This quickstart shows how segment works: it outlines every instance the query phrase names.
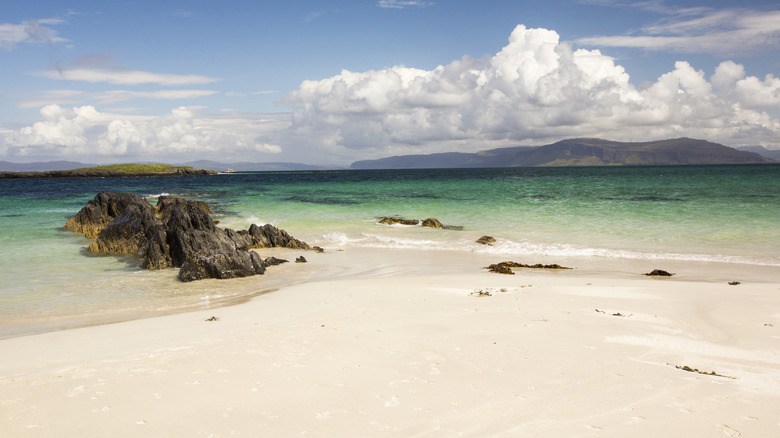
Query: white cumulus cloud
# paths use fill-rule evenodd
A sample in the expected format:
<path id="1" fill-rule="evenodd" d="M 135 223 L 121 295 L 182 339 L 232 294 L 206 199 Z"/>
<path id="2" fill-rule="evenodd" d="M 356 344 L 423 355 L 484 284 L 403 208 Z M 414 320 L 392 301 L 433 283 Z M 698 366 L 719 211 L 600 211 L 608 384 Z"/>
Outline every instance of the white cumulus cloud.
<path id="1" fill-rule="evenodd" d="M 228 159 L 237 159 L 282 153 L 282 147 L 267 141 L 269 132 L 278 132 L 289 125 L 288 116 L 267 118 L 232 116 L 200 116 L 192 108 L 180 107 L 160 116 L 125 116 L 97 111 L 92 105 L 68 108 L 53 104 L 41 108 L 41 121 L 19 129 L 0 132 L 0 145 L 8 157 L 37 157 L 51 155 L 81 159 L 122 161 L 131 159 L 158 160 L 170 162 L 183 162 L 206 157 Z"/>
<path id="2" fill-rule="evenodd" d="M 424 70 L 398 66 L 376 71 L 358 72 L 342 71 L 339 75 L 315 81 L 307 81 L 281 101 L 295 110 L 289 136 L 335 153 L 355 153 L 379 156 L 391 153 L 413 153 L 451 150 L 454 145 L 472 150 L 524 143 L 536 144 L 574 136 L 594 136 L 619 140 L 642 140 L 686 136 L 703 138 L 731 145 L 750 144 L 777 145 L 780 131 L 778 79 L 770 76 L 762 80 L 745 74 L 741 66 L 727 61 L 708 79 L 705 73 L 682 61 L 647 88 L 638 88 L 631 84 L 624 68 L 598 50 L 573 49 L 569 44 L 561 43 L 556 32 L 544 29 L 530 29 L 520 25 L 512 33 L 506 46 L 494 56 L 486 59 L 463 58 L 432 70 Z"/>

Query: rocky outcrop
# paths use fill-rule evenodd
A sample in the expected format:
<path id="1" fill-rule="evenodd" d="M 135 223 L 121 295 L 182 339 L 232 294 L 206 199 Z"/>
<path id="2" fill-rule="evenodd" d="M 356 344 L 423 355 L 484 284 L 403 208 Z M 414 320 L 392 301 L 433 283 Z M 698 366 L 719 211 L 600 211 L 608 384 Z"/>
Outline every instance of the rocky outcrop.
<path id="1" fill-rule="evenodd" d="M 187 257 L 179 272 L 179 278 L 184 282 L 210 278 L 225 279 L 243 277 L 261 274 L 265 273 L 265 266 L 263 261 L 257 253 L 249 251 L 236 251 L 231 253 L 196 253 Z"/>
<path id="2" fill-rule="evenodd" d="M 141 197 L 137 195 L 129 193 L 123 193 L 101 192 L 75 215 L 66 222 L 65 227 L 75 232 L 85 234 L 86 238 L 94 239 L 106 225 L 120 215 L 130 213 L 136 210 L 140 215 L 143 210 L 154 212 L 153 207 Z"/>
<path id="3" fill-rule="evenodd" d="M 269 224 L 262 226 L 253 225 L 245 231 L 218 228 L 210 217 L 211 209 L 203 202 L 165 196 L 159 197 L 156 208 L 137 195 L 125 193 L 101 192 L 67 222 L 65 227 L 95 240 L 86 250 L 91 253 L 134 256 L 145 269 L 180 268 L 179 277 L 183 282 L 207 278 L 231 278 L 262 274 L 270 264 L 278 264 L 275 259 L 269 264 L 249 249 L 256 248 L 282 247 L 322 252 L 321 248 L 313 247 L 292 237 L 288 233 Z"/>

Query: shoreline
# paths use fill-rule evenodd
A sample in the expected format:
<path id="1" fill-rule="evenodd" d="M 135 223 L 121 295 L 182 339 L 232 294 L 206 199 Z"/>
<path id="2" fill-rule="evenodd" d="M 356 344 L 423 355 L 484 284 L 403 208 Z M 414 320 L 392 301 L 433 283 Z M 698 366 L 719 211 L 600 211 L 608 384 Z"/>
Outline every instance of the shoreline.
<path id="1" fill-rule="evenodd" d="M 107 433 L 113 436 L 343 435 L 382 436 L 621 436 L 654 437 L 660 434 L 772 436 L 780 432 L 775 412 L 780 408 L 780 312 L 780 281 L 776 268 L 733 266 L 710 263 L 542 258 L 515 260 L 527 263 L 556 263 L 576 269 L 558 272 L 517 269 L 515 275 L 490 274 L 482 266 L 504 260 L 492 254 L 355 249 L 307 255 L 308 264 L 296 265 L 310 276 L 304 281 L 228 306 L 0 340 L 0 430 L 14 436 L 82 436 Z M 659 280 L 640 275 L 658 267 L 677 275 Z M 716 376 L 684 371 L 685 366 Z M 742 281 L 733 287 L 724 280 Z"/>
<path id="2" fill-rule="evenodd" d="M 510 260 L 528 263 L 555 263 L 571 268 L 564 271 L 525 268 L 515 269 L 517 276 L 546 274 L 576 277 L 587 276 L 616 279 L 637 279 L 667 281 L 671 278 L 643 276 L 657 267 L 672 272 L 674 280 L 686 282 L 704 282 L 716 284 L 739 283 L 775 283 L 780 276 L 780 268 L 772 265 L 753 265 L 738 263 L 668 259 L 654 260 L 616 258 L 593 256 L 512 255 L 475 251 L 457 251 L 449 249 L 433 249 L 427 250 L 400 248 L 350 247 L 346 248 L 328 248 L 324 260 L 321 255 L 282 248 L 267 248 L 255 251 L 264 258 L 270 256 L 291 260 L 262 275 L 225 280 L 209 279 L 187 285 L 175 279 L 175 269 L 168 269 L 171 278 L 160 276 L 154 278 L 160 288 L 180 287 L 190 297 L 182 303 L 167 303 L 167 307 L 136 309 L 131 311 L 115 309 L 75 315 L 47 316 L 17 320 L 5 320 L 0 323 L 0 340 L 51 332 L 112 324 L 240 305 L 262 295 L 300 284 L 314 281 L 346 279 L 371 275 L 372 266 L 383 264 L 392 259 L 391 269 L 405 275 L 422 274 L 427 270 L 442 269 L 437 260 L 460 263 L 460 269 L 473 273 L 488 272 L 483 268 L 489 264 Z M 337 259 L 341 253 L 359 254 L 351 267 L 340 266 Z M 301 264 L 291 262 L 299 255 L 321 258 L 318 262 Z M 205 297 L 183 288 L 196 286 Z M 152 275 L 164 273 L 140 270 L 141 274 Z M 403 261 L 417 259 L 418 267 Z M 228 290 L 240 292 L 225 296 Z M 136 274 L 140 271 L 128 271 L 128 275 Z M 452 273 L 461 273 L 456 268 Z"/>
<path id="3" fill-rule="evenodd" d="M 155 287 L 173 289 L 173 295 L 178 291 L 187 296 L 183 301 L 176 302 L 172 298 L 156 307 L 128 309 L 110 309 L 96 310 L 91 313 L 55 316 L 43 315 L 37 318 L 31 318 L 0 321 L 0 340 L 79 328 L 106 325 L 191 312 L 239 305 L 259 296 L 307 281 L 309 274 L 294 263 L 287 263 L 274 267 L 262 276 L 238 278 L 227 280 L 208 279 L 188 284 L 180 281 L 176 275 L 179 269 L 173 268 L 157 271 L 139 269 L 127 270 L 128 279 L 137 274 L 146 275 L 145 280 L 151 280 L 154 284 L 148 286 L 150 294 Z M 289 258 L 300 251 L 275 248 L 263 249 L 263 254 L 280 258 Z M 234 294 L 227 294 L 231 289 L 240 291 Z"/>

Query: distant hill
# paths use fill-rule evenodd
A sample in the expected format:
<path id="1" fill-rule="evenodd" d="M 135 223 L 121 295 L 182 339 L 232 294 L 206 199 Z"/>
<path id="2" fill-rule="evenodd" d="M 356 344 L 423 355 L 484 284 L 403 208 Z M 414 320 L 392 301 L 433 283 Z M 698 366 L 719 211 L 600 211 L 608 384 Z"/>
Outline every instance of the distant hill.
<path id="1" fill-rule="evenodd" d="M 444 153 L 424 155 L 407 155 L 371 160 L 357 161 L 351 164 L 352 169 L 442 168 L 517 167 L 617 166 L 632 165 L 683 165 L 706 164 L 748 164 L 771 163 L 776 161 L 755 153 L 736 149 L 708 141 L 684 138 L 646 142 L 634 142 L 630 143 L 588 138 L 567 139 L 546 146 L 526 147 L 511 147 L 487 150 L 474 153 Z"/>
<path id="2" fill-rule="evenodd" d="M 304 171 L 311 170 L 316 170 L 331 169 L 331 167 L 325 167 L 310 165 L 299 163 L 277 162 L 240 162 L 224 163 L 207 160 L 190 161 L 182 164 L 188 166 L 211 169 L 219 171 L 224 171 L 231 169 L 239 172 L 258 171 L 287 171 L 300 170 Z"/>
<path id="3" fill-rule="evenodd" d="M 15 163 L 4 161 L 0 161 L 0 171 L 13 172 L 44 171 L 49 171 L 66 170 L 91 167 L 96 165 L 77 162 L 67 161 L 36 162 L 22 163 Z"/>
<path id="4" fill-rule="evenodd" d="M 743 151 L 753 152 L 776 161 L 780 161 L 780 150 L 771 150 L 766 148 L 762 146 L 745 146 L 743 147 L 739 147 L 736 149 Z"/>

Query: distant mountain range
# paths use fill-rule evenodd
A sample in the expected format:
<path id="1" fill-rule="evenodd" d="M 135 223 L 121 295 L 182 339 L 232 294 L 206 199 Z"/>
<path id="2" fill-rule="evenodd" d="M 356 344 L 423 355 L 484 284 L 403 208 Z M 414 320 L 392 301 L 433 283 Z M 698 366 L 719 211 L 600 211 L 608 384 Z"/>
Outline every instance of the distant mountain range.
<path id="1" fill-rule="evenodd" d="M 745 164 L 774 163 L 772 159 L 750 151 L 739 150 L 719 144 L 701 140 L 683 138 L 657 141 L 628 143 L 588 138 L 579 138 L 560 141 L 549 145 L 530 147 L 521 146 L 487 150 L 474 153 L 442 153 L 423 155 L 405 155 L 372 160 L 355 161 L 350 169 L 443 168 L 522 167 L 610 166 L 645 165 Z"/>
<path id="2" fill-rule="evenodd" d="M 95 167 L 97 164 L 89 164 L 77 162 L 67 161 L 36 162 L 22 163 L 13 163 L 5 161 L 0 161 L 0 171 L 9 172 L 57 171 L 91 167 Z"/>
<path id="3" fill-rule="evenodd" d="M 762 146 L 745 146 L 743 147 L 739 147 L 736 149 L 743 151 L 753 152 L 758 154 L 772 159 L 776 161 L 780 161 L 780 150 L 771 150 L 766 148 Z"/>
<path id="4" fill-rule="evenodd" d="M 349 168 L 354 169 L 444 168 L 575 166 L 665 165 L 706 164 L 756 164 L 780 161 L 780 150 L 770 150 L 760 146 L 749 146 L 736 149 L 708 141 L 685 138 L 647 142 L 625 143 L 599 139 L 579 138 L 565 140 L 543 146 L 521 146 L 487 150 L 474 153 L 462 153 L 456 152 L 421 155 L 405 155 L 372 160 L 355 161 Z M 221 162 L 206 160 L 198 160 L 174 165 L 221 171 L 231 169 L 238 172 L 257 171 L 288 171 L 333 170 L 335 166 L 319 166 L 287 162 Z M 98 164 L 66 161 L 15 163 L 0 160 L 0 172 L 58 171 L 94 167 Z"/>
<path id="5" fill-rule="evenodd" d="M 239 172 L 254 171 L 293 171 L 297 170 L 302 171 L 315 170 L 332 169 L 332 167 L 324 167 L 299 163 L 281 162 L 240 162 L 224 163 L 207 160 L 199 160 L 185 163 L 181 165 L 204 169 L 210 169 L 220 171 L 225 171 L 229 169 Z"/>

